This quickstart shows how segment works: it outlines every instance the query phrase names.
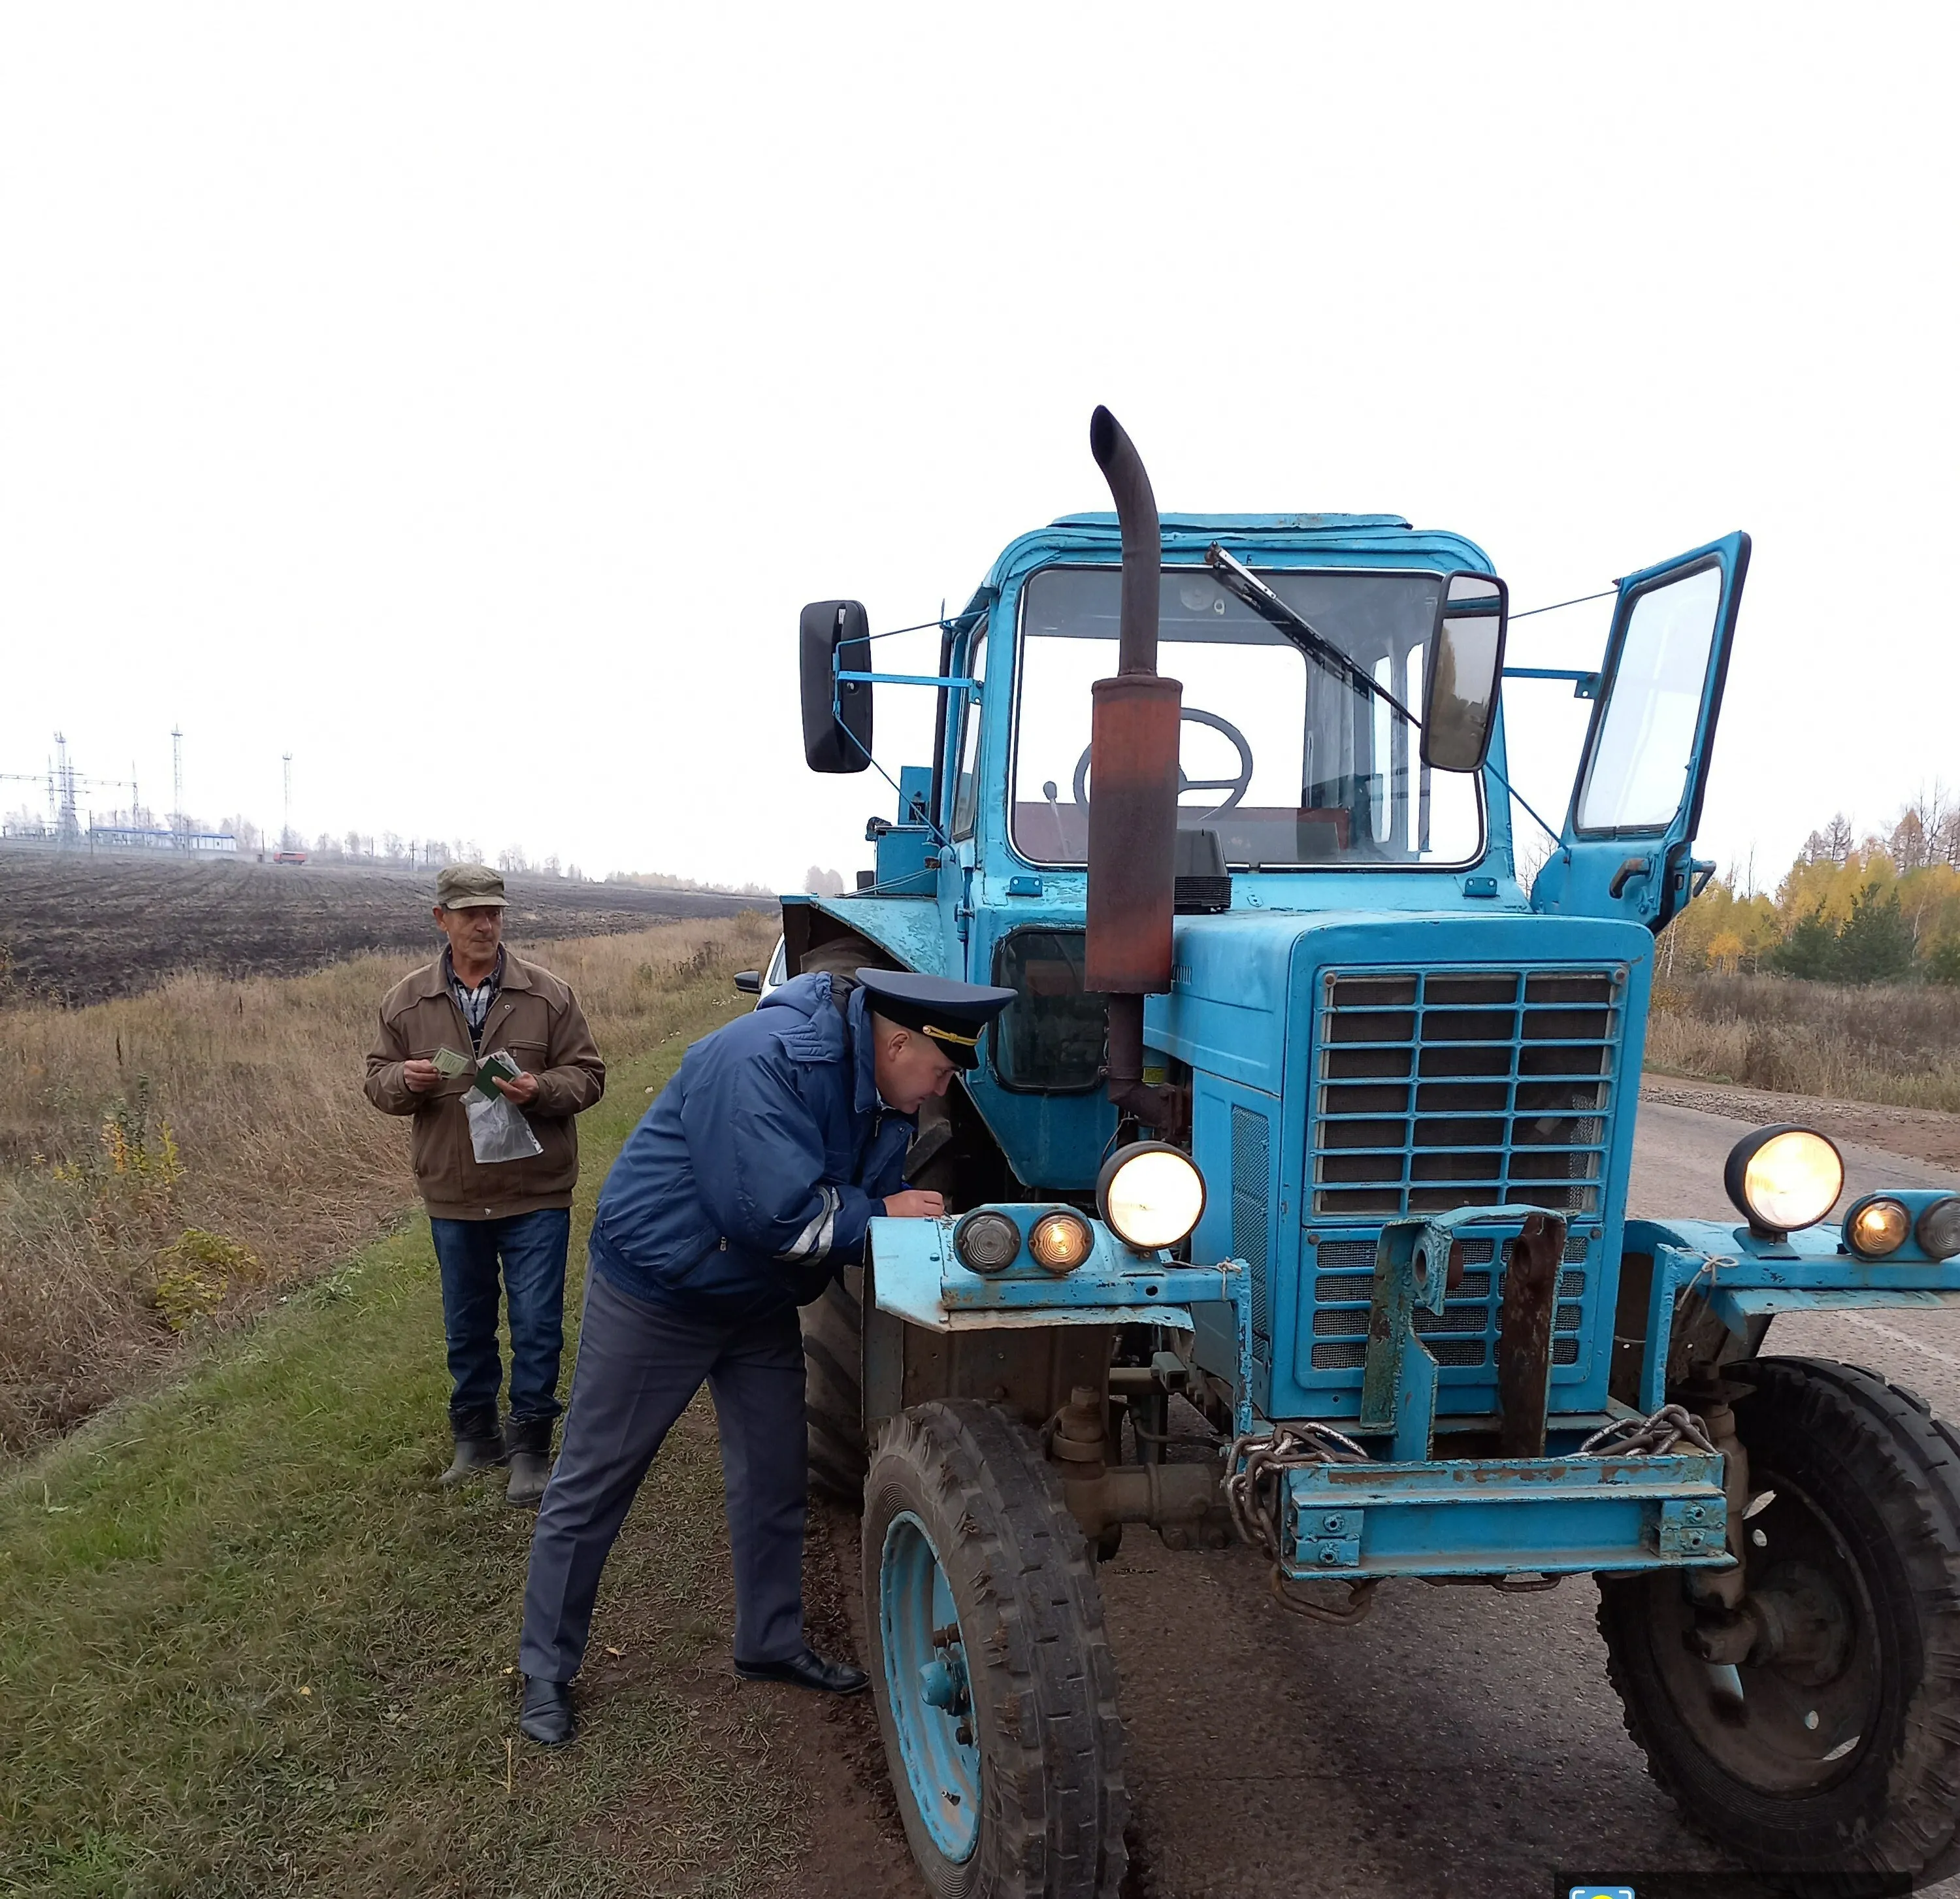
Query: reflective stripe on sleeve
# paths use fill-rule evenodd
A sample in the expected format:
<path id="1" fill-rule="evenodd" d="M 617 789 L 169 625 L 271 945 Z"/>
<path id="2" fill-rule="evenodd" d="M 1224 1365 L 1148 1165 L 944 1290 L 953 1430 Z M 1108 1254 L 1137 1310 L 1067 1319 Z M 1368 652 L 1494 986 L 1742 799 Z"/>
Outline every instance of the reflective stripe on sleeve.
<path id="1" fill-rule="evenodd" d="M 819 1209 L 791 1246 L 775 1257 L 784 1263 L 816 1262 L 826 1258 L 833 1242 L 835 1220 L 842 1199 L 837 1190 L 822 1185 L 817 1188 L 821 1203 Z"/>

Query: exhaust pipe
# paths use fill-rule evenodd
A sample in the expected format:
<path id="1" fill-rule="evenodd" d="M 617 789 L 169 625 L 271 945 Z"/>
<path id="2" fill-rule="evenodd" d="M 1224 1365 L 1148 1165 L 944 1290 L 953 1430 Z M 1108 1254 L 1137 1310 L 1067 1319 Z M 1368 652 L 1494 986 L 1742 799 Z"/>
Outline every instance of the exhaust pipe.
<path id="1" fill-rule="evenodd" d="M 1107 407 L 1099 406 L 1091 416 L 1090 449 L 1110 488 L 1118 520 L 1122 540 L 1118 675 L 1156 675 L 1158 645 L 1161 543 L 1159 515 L 1147 475 L 1131 440 Z"/>
<path id="2" fill-rule="evenodd" d="M 1091 419 L 1090 448 L 1111 490 L 1121 527 L 1122 558 L 1118 675 L 1092 686 L 1091 795 L 1088 821 L 1086 988 L 1109 996 L 1108 1096 L 1119 1110 L 1161 1132 L 1174 1126 L 1178 1112 L 1171 1091 L 1143 1083 L 1143 996 L 1172 988 L 1173 901 L 1181 683 L 1157 674 L 1162 553 L 1159 517 L 1147 475 L 1128 435 L 1107 409 L 1099 406 Z"/>

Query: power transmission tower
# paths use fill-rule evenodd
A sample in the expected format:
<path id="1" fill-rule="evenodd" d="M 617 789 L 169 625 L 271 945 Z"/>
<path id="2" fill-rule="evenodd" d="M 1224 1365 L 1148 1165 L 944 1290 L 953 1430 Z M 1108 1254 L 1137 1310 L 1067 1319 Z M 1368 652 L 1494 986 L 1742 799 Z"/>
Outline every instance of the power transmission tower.
<path id="1" fill-rule="evenodd" d="M 79 824 L 77 811 L 75 769 L 68 761 L 64 734 L 57 731 L 54 734 L 58 759 L 52 791 L 57 845 L 65 849 L 74 846 L 79 842 Z"/>
<path id="2" fill-rule="evenodd" d="M 172 822 L 177 848 L 186 848 L 188 827 L 183 814 L 182 785 L 181 744 L 183 734 L 180 728 L 173 725 L 170 735 L 173 741 L 173 804 Z"/>
<path id="3" fill-rule="evenodd" d="M 292 833 L 291 824 L 291 754 L 282 754 L 284 772 L 284 815 L 280 848 L 282 852 L 290 852 L 293 848 Z"/>

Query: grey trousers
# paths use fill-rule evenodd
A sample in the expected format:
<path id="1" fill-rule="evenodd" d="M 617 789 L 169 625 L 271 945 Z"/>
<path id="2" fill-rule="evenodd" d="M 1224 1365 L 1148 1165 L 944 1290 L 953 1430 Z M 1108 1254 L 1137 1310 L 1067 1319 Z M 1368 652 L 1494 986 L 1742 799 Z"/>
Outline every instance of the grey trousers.
<path id="1" fill-rule="evenodd" d="M 806 1514 L 805 1369 L 795 1311 L 733 1324 L 676 1312 L 631 1297 L 590 1271 L 574 1378 L 556 1468 L 541 1502 L 530 1554 L 519 1664 L 525 1676 L 561 1682 L 571 1680 L 583 1662 L 603 1566 L 644 1477 L 668 1430 L 705 1380 L 717 1412 L 736 1589 L 735 1657 L 746 1662 L 789 1659 L 803 1649 L 802 1569 Z"/>

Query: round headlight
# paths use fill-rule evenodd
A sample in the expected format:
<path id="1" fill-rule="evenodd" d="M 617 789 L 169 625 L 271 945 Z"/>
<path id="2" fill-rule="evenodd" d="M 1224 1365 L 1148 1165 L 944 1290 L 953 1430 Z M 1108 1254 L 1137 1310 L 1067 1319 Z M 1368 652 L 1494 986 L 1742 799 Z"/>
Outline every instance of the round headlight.
<path id="1" fill-rule="evenodd" d="M 1933 1260 L 1943 1260 L 1960 1253 L 1960 1197 L 1947 1196 L 1929 1203 L 1921 1212 L 1916 1226 L 1916 1237 L 1922 1250 Z"/>
<path id="2" fill-rule="evenodd" d="M 1074 1270 L 1088 1258 L 1094 1247 L 1094 1233 L 1087 1221 L 1073 1211 L 1060 1210 L 1041 1216 L 1029 1229 L 1028 1251 L 1037 1263 L 1052 1273 L 1061 1275 Z"/>
<path id="3" fill-rule="evenodd" d="M 1012 1264 L 1020 1251 L 1021 1231 L 1013 1220 L 998 1212 L 982 1210 L 967 1214 L 954 1229 L 953 1248 L 962 1262 L 975 1273 L 990 1274 L 1001 1272 Z"/>
<path id="4" fill-rule="evenodd" d="M 1205 1187 L 1201 1171 L 1185 1152 L 1161 1142 L 1143 1142 L 1120 1149 L 1104 1165 L 1097 1185 L 1098 1204 L 1106 1222 L 1128 1245 L 1139 1251 L 1157 1251 L 1177 1246 L 1195 1227 L 1205 1206 Z"/>
<path id="5" fill-rule="evenodd" d="M 1758 1233 L 1780 1238 L 1791 1231 L 1811 1226 L 1826 1217 L 1843 1190 L 1844 1174 L 1841 1155 L 1831 1140 L 1811 1130 L 1785 1125 L 1758 1130 L 1737 1142 L 1728 1157 L 1723 1182 L 1729 1196 Z"/>
<path id="6" fill-rule="evenodd" d="M 1887 1196 L 1876 1196 L 1860 1203 L 1847 1216 L 1843 1225 L 1845 1241 L 1854 1253 L 1864 1258 L 1879 1259 L 1896 1252 L 1912 1234 L 1913 1222 L 1908 1209 L 1901 1201 Z"/>

